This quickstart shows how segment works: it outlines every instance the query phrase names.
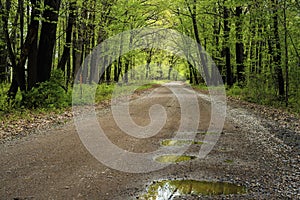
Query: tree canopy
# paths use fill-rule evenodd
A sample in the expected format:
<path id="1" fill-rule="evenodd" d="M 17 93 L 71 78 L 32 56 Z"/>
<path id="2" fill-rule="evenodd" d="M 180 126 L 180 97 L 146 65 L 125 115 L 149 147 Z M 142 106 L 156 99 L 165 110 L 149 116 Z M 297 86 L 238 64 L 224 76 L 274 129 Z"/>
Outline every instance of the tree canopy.
<path id="1" fill-rule="evenodd" d="M 300 31 L 300 1 L 296 0 L 253 0 L 249 1 L 233 0 L 180 0 L 176 1 L 164 0 L 102 0 L 72 1 L 60 0 L 0 0 L 0 7 L 0 82 L 11 84 L 6 96 L 11 100 L 15 98 L 18 90 L 22 92 L 23 100 L 30 91 L 41 84 L 50 80 L 51 73 L 57 69 L 61 70 L 63 75 L 62 86 L 65 90 L 73 83 L 75 76 L 86 58 L 96 46 L 112 36 L 122 32 L 138 28 L 149 27 L 173 29 L 194 39 L 212 58 L 221 74 L 223 81 L 232 92 L 239 94 L 248 100 L 261 103 L 270 104 L 276 103 L 291 107 L 299 110 L 300 100 L 299 84 L 300 80 Z M 120 57 L 107 68 L 95 74 L 102 74 L 99 82 L 108 84 L 122 80 L 128 84 L 132 78 L 145 79 L 177 79 L 178 73 L 192 84 L 204 84 L 204 79 L 210 83 L 216 72 L 208 67 L 203 67 L 203 78 L 193 64 L 170 53 L 153 48 L 149 45 L 147 49 L 136 50 Z M 82 83 L 90 83 L 94 81 L 95 71 L 92 63 L 81 72 Z M 202 61 L 207 59 L 200 48 L 198 53 Z M 116 47 L 122 52 L 122 43 Z M 105 59 L 110 60 L 109 55 Z"/>

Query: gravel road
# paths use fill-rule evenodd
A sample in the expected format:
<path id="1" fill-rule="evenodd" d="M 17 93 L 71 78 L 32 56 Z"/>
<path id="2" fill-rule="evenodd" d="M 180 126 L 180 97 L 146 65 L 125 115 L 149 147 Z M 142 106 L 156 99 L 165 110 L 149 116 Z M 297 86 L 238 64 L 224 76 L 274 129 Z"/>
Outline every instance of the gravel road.
<path id="1" fill-rule="evenodd" d="M 247 187 L 247 194 L 237 194 L 210 196 L 180 195 L 168 199 L 300 199 L 300 168 L 299 133 L 293 130 L 280 128 L 275 121 L 258 116 L 250 110 L 229 103 L 227 107 L 227 114 L 223 130 L 212 150 L 204 159 L 195 159 L 185 162 L 171 164 L 164 168 L 153 172 L 141 173 L 131 173 L 119 171 L 106 166 L 100 162 L 88 152 L 80 139 L 73 121 L 57 128 L 45 129 L 42 133 L 30 135 L 22 138 L 6 141 L 0 144 L 0 199 L 108 199 L 136 199 L 142 197 L 151 183 L 158 180 L 189 179 L 232 183 Z M 105 108 L 98 110 L 98 120 L 108 139 L 114 144 L 128 152 L 141 153 L 150 153 L 160 148 L 162 140 L 174 137 L 180 128 L 182 111 L 178 100 L 171 90 L 166 87 L 158 87 L 153 92 L 144 94 L 140 98 L 130 102 L 130 114 L 135 123 L 141 126 L 147 126 L 151 121 L 149 117 L 149 110 L 152 105 L 158 104 L 164 106 L 167 117 L 165 124 L 155 136 L 149 138 L 141 139 L 124 134 L 115 122 L 111 109 Z M 205 132 L 210 124 L 211 112 L 211 102 L 207 95 L 200 93 L 197 95 L 199 108 L 201 112 L 198 130 Z M 191 145 L 184 154 L 197 156 L 202 145 Z M 170 87 L 176 87 L 179 91 L 188 90 L 185 85 L 177 83 Z M 198 133 L 195 138 L 200 141 L 206 136 Z M 284 135 L 288 132 L 292 139 L 287 139 Z M 156 98 L 149 98 L 150 94 Z"/>

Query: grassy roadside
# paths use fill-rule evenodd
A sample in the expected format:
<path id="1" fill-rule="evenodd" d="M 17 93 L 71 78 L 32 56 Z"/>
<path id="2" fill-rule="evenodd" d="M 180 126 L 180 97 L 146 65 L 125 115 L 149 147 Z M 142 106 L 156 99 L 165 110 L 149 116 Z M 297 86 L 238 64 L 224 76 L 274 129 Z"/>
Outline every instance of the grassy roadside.
<path id="1" fill-rule="evenodd" d="M 296 116 L 300 117 L 300 100 L 295 97 L 290 97 L 289 104 L 288 108 L 285 106 L 285 102 L 280 100 L 273 97 L 268 93 L 263 94 L 257 93 L 254 91 L 249 91 L 249 89 L 245 88 L 240 88 L 239 86 L 235 85 L 234 86 L 230 88 L 226 88 L 226 93 L 227 97 L 237 102 L 237 101 L 241 101 L 246 102 L 251 104 L 255 104 L 259 106 L 264 106 L 267 108 L 274 109 L 278 109 L 282 111 L 287 112 Z M 202 84 L 198 85 L 192 85 L 192 88 L 198 91 L 203 93 L 208 94 L 208 88 L 205 84 Z"/>
<path id="2" fill-rule="evenodd" d="M 15 103 L 10 105 L 6 102 L 5 94 L 8 84 L 7 87 L 2 85 L 2 90 L 0 90 L 0 101 L 2 104 L 0 108 L 0 140 L 18 137 L 21 136 L 25 136 L 31 133 L 32 131 L 37 129 L 42 130 L 47 130 L 47 128 L 53 127 L 64 124 L 70 121 L 73 117 L 72 110 L 72 93 L 70 90 L 67 94 L 68 98 L 64 98 L 67 102 L 63 102 L 65 106 L 57 107 L 47 107 L 27 108 L 23 106 L 19 106 L 20 104 L 21 95 L 19 92 Z M 107 106 L 111 99 L 116 86 L 115 84 L 102 84 L 97 87 L 94 101 L 97 107 L 103 107 Z M 127 91 L 131 91 L 134 90 L 134 93 L 138 95 L 146 91 L 159 86 L 157 82 L 145 84 L 136 88 L 133 84 L 121 86 Z M 88 99 L 88 96 L 83 97 Z M 83 98 L 82 102 L 86 101 Z M 85 102 L 91 101 L 90 99 Z"/>

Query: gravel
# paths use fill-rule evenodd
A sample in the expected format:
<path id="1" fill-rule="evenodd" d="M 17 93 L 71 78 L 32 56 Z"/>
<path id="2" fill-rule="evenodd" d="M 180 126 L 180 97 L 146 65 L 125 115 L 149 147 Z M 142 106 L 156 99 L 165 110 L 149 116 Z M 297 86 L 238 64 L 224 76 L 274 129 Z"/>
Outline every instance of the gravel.
<path id="1" fill-rule="evenodd" d="M 247 183 L 252 190 L 257 190 L 258 195 L 268 196 L 271 194 L 276 196 L 277 198 L 292 199 L 300 199 L 300 167 L 299 132 L 295 130 L 291 130 L 288 128 L 283 128 L 278 121 L 264 118 L 254 114 L 246 109 L 229 107 L 228 106 L 227 118 L 238 125 L 241 129 L 247 133 L 246 136 L 252 146 L 253 143 L 257 155 L 261 155 L 259 159 L 262 165 L 260 165 L 261 169 L 264 173 L 251 183 Z"/>

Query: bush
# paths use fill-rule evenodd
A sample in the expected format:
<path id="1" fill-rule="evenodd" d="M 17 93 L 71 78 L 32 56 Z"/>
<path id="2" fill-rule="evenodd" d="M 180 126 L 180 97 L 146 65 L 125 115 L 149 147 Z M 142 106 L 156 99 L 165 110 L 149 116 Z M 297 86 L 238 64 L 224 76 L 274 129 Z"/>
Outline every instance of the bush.
<path id="1" fill-rule="evenodd" d="M 238 97 L 242 95 L 243 95 L 243 89 L 242 88 L 237 85 L 239 84 L 234 84 L 233 87 L 232 87 L 228 90 L 227 94 L 231 96 L 238 96 Z"/>
<path id="2" fill-rule="evenodd" d="M 51 75 L 50 80 L 39 84 L 31 90 L 23 95 L 23 105 L 28 108 L 62 108 L 71 105 L 71 93 L 66 91 L 68 90 L 65 88 L 64 77 L 63 72 L 60 70 L 54 70 Z"/>

